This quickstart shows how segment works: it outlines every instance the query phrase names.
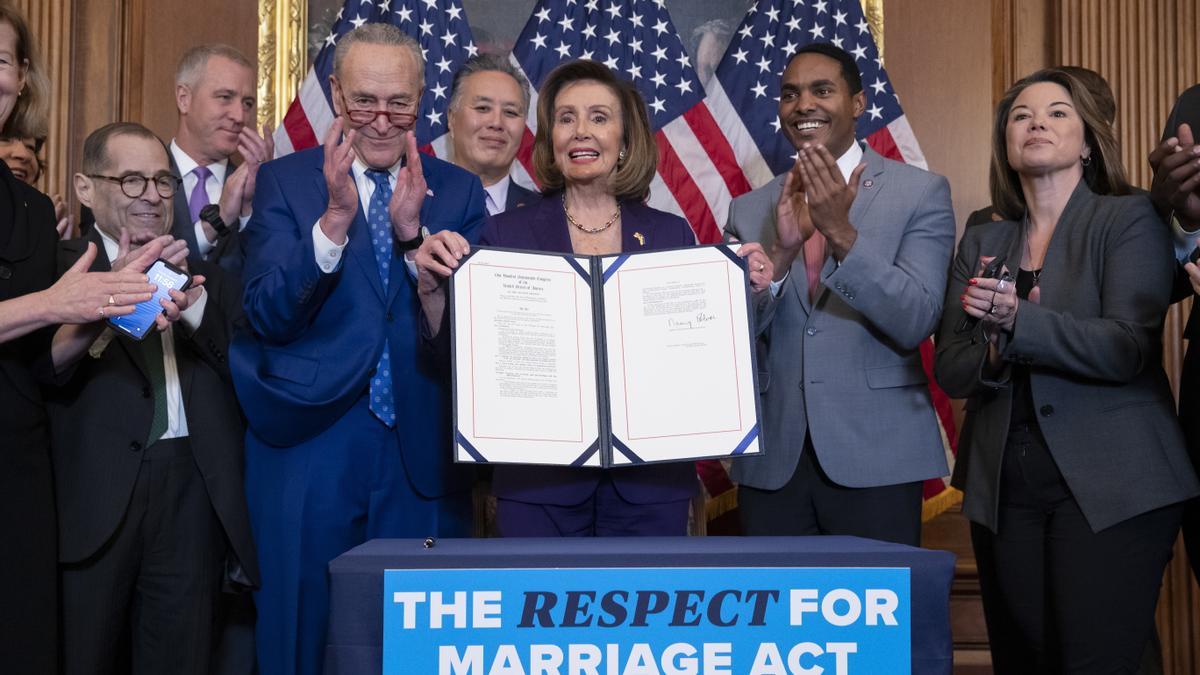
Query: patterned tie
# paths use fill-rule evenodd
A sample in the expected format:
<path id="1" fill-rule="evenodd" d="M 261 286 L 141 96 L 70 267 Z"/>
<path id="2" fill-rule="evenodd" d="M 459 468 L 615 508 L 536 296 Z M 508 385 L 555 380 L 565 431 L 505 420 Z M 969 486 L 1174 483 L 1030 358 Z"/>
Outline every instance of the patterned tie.
<path id="1" fill-rule="evenodd" d="M 162 340 L 167 338 L 167 334 L 158 332 L 155 328 L 151 327 L 152 334 L 145 337 L 140 344 L 153 397 L 153 415 L 146 445 L 151 445 L 158 440 L 167 431 L 168 425 L 167 397 L 166 386 L 164 356 Z"/>
<path id="2" fill-rule="evenodd" d="M 821 273 L 826 257 L 826 239 L 819 230 L 814 230 L 813 234 L 805 241 L 803 249 L 808 285 L 808 295 L 811 304 L 815 299 Z"/>
<path id="3" fill-rule="evenodd" d="M 388 207 L 392 194 L 389 171 L 369 169 L 365 173 L 376 185 L 370 200 L 367 216 L 374 251 L 385 297 L 387 296 L 393 247 L 393 239 Z M 370 385 L 370 411 L 389 428 L 394 427 L 396 422 L 390 365 L 389 343 L 385 340 L 383 351 Z"/>
<path id="4" fill-rule="evenodd" d="M 199 215 L 201 210 L 211 202 L 206 190 L 206 185 L 207 179 L 213 174 L 206 166 L 198 166 L 193 169 L 191 173 L 197 177 L 197 182 L 190 196 L 188 204 L 192 222 L 194 223 L 199 220 Z"/>

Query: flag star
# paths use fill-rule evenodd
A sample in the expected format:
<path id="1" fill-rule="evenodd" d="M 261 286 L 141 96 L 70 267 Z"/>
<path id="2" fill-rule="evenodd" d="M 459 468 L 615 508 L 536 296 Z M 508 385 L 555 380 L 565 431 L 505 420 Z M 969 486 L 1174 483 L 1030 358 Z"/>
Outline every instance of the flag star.
<path id="1" fill-rule="evenodd" d="M 865 34 L 869 32 L 869 25 L 865 18 L 863 18 L 854 26 L 857 28 L 860 35 Z"/>
<path id="2" fill-rule="evenodd" d="M 774 46 L 774 34 L 770 32 L 765 32 L 764 35 L 759 38 L 763 45 L 764 51 Z"/>
<path id="3" fill-rule="evenodd" d="M 621 10 L 621 5 L 617 3 L 613 3 L 608 7 L 606 11 L 610 14 L 613 19 L 615 19 L 619 17 Z"/>
<path id="4" fill-rule="evenodd" d="M 456 39 L 457 35 L 453 33 L 447 31 L 441 38 L 444 44 L 444 47 L 448 47 L 455 44 Z"/>
<path id="5" fill-rule="evenodd" d="M 642 40 L 638 39 L 631 42 L 630 46 L 634 53 L 640 53 L 643 51 L 642 44 Z"/>
<path id="6" fill-rule="evenodd" d="M 781 124 L 778 119 L 778 117 L 772 118 L 771 124 L 775 132 L 778 133 L 781 131 Z"/>
<path id="7" fill-rule="evenodd" d="M 752 32 L 752 28 L 750 24 L 746 24 L 743 28 L 738 31 L 738 34 L 742 37 L 747 39 L 751 37 Z"/>
<path id="8" fill-rule="evenodd" d="M 390 11 L 390 6 L 391 0 L 379 0 L 378 7 L 379 11 L 384 12 Z"/>
<path id="9" fill-rule="evenodd" d="M 460 19 L 463 8 L 456 6 L 451 6 L 446 10 L 449 18 L 449 20 L 453 20 Z"/>
<path id="10" fill-rule="evenodd" d="M 554 50 L 559 54 L 560 58 L 566 59 L 570 54 L 570 48 L 568 44 L 564 41 L 560 41 L 560 45 Z"/>
<path id="11" fill-rule="evenodd" d="M 639 28 L 643 28 L 642 17 L 640 14 L 635 12 L 629 18 L 633 26 Z"/>
<path id="12" fill-rule="evenodd" d="M 539 25 L 543 22 L 549 21 L 550 10 L 548 7 L 544 7 L 541 11 L 535 13 L 535 16 L 537 16 Z"/>
<path id="13" fill-rule="evenodd" d="M 336 16 L 336 20 L 340 20 L 343 18 L 344 10 L 344 6 L 341 10 L 340 8 Z"/>
<path id="14" fill-rule="evenodd" d="M 838 25 L 846 25 L 847 14 L 843 12 L 839 11 L 834 14 L 833 18 L 837 26 Z"/>
<path id="15" fill-rule="evenodd" d="M 422 23 L 419 26 L 420 30 L 423 35 L 431 35 L 432 33 L 433 25 L 427 22 L 429 21 L 423 19 Z"/>
<path id="16" fill-rule="evenodd" d="M 427 5 L 427 9 L 430 11 L 437 10 L 437 4 L 438 0 L 422 0 Z"/>
<path id="17" fill-rule="evenodd" d="M 686 77 L 681 79 L 679 83 L 673 86 L 679 89 L 680 95 L 691 92 L 691 82 Z"/>
<path id="18" fill-rule="evenodd" d="M 836 35 L 829 41 L 840 49 L 843 49 L 843 45 L 844 39 L 840 36 Z"/>
<path id="19" fill-rule="evenodd" d="M 824 0 L 819 0 L 814 3 L 814 8 L 818 14 L 823 13 L 827 13 L 827 8 L 826 10 L 827 2 Z"/>
<path id="20" fill-rule="evenodd" d="M 467 45 L 465 49 L 468 53 L 468 57 L 472 57 L 476 56 L 478 52 L 478 49 L 473 42 Z"/>
<path id="21" fill-rule="evenodd" d="M 356 29 L 360 27 L 368 21 L 360 15 L 357 15 L 356 18 L 349 21 L 354 25 Z"/>
<path id="22" fill-rule="evenodd" d="M 617 70 L 618 66 L 618 60 L 616 56 L 610 54 L 609 58 L 605 59 L 603 63 L 607 67 L 611 70 Z"/>
<path id="23" fill-rule="evenodd" d="M 539 33 L 531 40 L 535 46 L 535 50 L 545 47 L 546 36 L 544 36 Z"/>
<path id="24" fill-rule="evenodd" d="M 813 39 L 822 38 L 824 37 L 824 27 L 816 24 L 808 31 L 812 35 Z"/>
<path id="25" fill-rule="evenodd" d="M 760 71 L 764 73 L 770 71 L 771 61 L 765 54 L 756 65 L 759 67 Z"/>
<path id="26" fill-rule="evenodd" d="M 558 23 L 562 29 L 563 33 L 573 30 L 573 23 L 570 17 L 564 14 L 562 18 Z"/>
<path id="27" fill-rule="evenodd" d="M 660 72 L 655 71 L 655 75 L 651 77 L 651 81 L 654 82 L 656 89 L 663 86 L 666 86 L 665 75 Z"/>
<path id="28" fill-rule="evenodd" d="M 799 160 L 799 156 L 798 151 L 791 155 L 791 158 L 793 162 L 797 162 Z"/>
<path id="29" fill-rule="evenodd" d="M 407 22 L 411 20 L 412 10 L 413 9 L 406 7 L 399 9 L 394 12 L 398 15 L 401 22 Z"/>
<path id="30" fill-rule="evenodd" d="M 881 78 L 877 78 L 875 82 L 870 85 L 874 92 L 881 95 L 885 93 L 885 82 Z"/>
<path id="31" fill-rule="evenodd" d="M 861 59 L 866 59 L 866 52 L 867 48 L 865 43 L 856 46 L 851 52 L 856 60 Z"/>
<path id="32" fill-rule="evenodd" d="M 590 0 L 585 4 L 585 9 L 589 11 L 598 11 L 598 0 Z"/>
<path id="33" fill-rule="evenodd" d="M 596 26 L 588 23 L 582 31 L 582 35 L 594 39 L 595 37 Z"/>
<path id="34" fill-rule="evenodd" d="M 620 33 L 615 30 L 610 28 L 609 33 L 604 37 L 609 41 L 610 45 L 614 45 L 620 41 Z"/>
<path id="35" fill-rule="evenodd" d="M 651 53 L 655 57 L 656 63 L 657 63 L 666 58 L 667 53 L 667 49 L 661 45 Z"/>
<path id="36" fill-rule="evenodd" d="M 766 93 L 766 86 L 760 80 L 755 86 L 750 89 L 755 93 L 755 98 L 765 97 Z"/>
<path id="37" fill-rule="evenodd" d="M 882 69 L 883 65 L 882 58 L 878 57 L 874 60 L 876 64 L 876 67 Z"/>
<path id="38" fill-rule="evenodd" d="M 444 57 L 435 64 L 439 68 L 439 73 L 442 72 L 448 73 L 451 72 L 450 65 L 451 67 L 452 62 Z"/>
<path id="39" fill-rule="evenodd" d="M 773 7 L 765 13 L 769 18 L 769 23 L 778 21 L 779 9 L 774 7 Z"/>
<path id="40" fill-rule="evenodd" d="M 796 31 L 800 29 L 801 20 L 800 20 L 799 16 L 794 16 L 785 23 L 790 31 Z"/>
<path id="41" fill-rule="evenodd" d="M 331 31 L 325 39 L 323 43 L 327 46 L 331 46 L 335 45 L 336 41 L 336 35 Z"/>
<path id="42" fill-rule="evenodd" d="M 871 108 L 867 111 L 871 116 L 872 119 L 878 119 L 882 118 L 882 114 L 883 110 L 877 104 L 873 104 Z"/>
<path id="43" fill-rule="evenodd" d="M 781 48 L 786 55 L 790 57 L 797 51 L 798 45 L 790 40 Z"/>
<path id="44" fill-rule="evenodd" d="M 665 102 L 661 99 L 655 96 L 654 101 L 650 103 L 650 107 L 653 108 L 656 113 L 663 113 L 665 110 Z"/>
<path id="45" fill-rule="evenodd" d="M 664 33 L 668 32 L 668 24 L 664 20 L 660 19 L 654 24 L 653 28 L 659 36 L 663 35 Z"/>
<path id="46" fill-rule="evenodd" d="M 665 8 L 665 4 L 664 0 L 653 0 L 654 4 L 659 8 L 657 9 L 664 10 Z"/>
<path id="47" fill-rule="evenodd" d="M 426 116 L 429 121 L 431 126 L 436 125 L 441 123 L 441 112 L 431 110 Z"/>
<path id="48" fill-rule="evenodd" d="M 641 71 L 641 66 L 634 63 L 627 70 L 632 80 L 635 81 L 641 76 L 640 69 Z"/>
<path id="49" fill-rule="evenodd" d="M 594 60 L 594 50 L 585 50 L 580 56 L 581 59 L 586 60 Z"/>
<path id="50" fill-rule="evenodd" d="M 439 84 L 431 89 L 435 97 L 435 100 L 445 97 L 446 85 Z"/>
<path id="51" fill-rule="evenodd" d="M 681 52 L 679 58 L 674 60 L 679 63 L 682 68 L 687 68 L 691 67 L 690 60 L 688 56 L 685 52 Z"/>
<path id="52" fill-rule="evenodd" d="M 740 64 L 746 63 L 748 54 L 744 49 L 739 48 L 736 52 L 732 54 L 733 58 Z"/>
<path id="53" fill-rule="evenodd" d="M 757 5 L 752 5 L 754 6 L 751 6 L 747 13 L 747 15 L 749 15 L 757 13 Z"/>

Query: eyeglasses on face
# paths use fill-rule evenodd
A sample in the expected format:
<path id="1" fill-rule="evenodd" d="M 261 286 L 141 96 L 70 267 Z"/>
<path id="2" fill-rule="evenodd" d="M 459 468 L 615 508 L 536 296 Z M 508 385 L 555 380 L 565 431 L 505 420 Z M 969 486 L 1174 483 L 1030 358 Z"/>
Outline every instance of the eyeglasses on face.
<path id="1" fill-rule="evenodd" d="M 342 99 L 344 112 L 348 118 L 357 125 L 372 125 L 379 116 L 386 116 L 390 124 L 399 127 L 411 126 L 416 118 L 416 112 L 415 105 L 410 102 L 397 102 L 389 103 L 386 109 L 379 110 L 368 107 L 356 107 L 351 105 L 343 95 Z"/>
<path id="2" fill-rule="evenodd" d="M 145 176 L 137 174 L 131 174 L 119 177 L 95 174 L 88 174 L 88 178 L 101 179 L 119 184 L 124 195 L 132 199 L 140 198 L 145 192 L 148 182 L 154 182 L 157 193 L 164 199 L 172 198 L 182 184 L 182 178 L 172 175 Z"/>

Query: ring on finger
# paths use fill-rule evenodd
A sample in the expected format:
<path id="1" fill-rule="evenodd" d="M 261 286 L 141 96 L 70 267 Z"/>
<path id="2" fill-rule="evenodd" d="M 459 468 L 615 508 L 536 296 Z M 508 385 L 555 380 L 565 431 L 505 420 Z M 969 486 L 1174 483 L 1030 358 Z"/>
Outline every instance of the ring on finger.
<path id="1" fill-rule="evenodd" d="M 116 301 L 114 295 L 109 295 L 107 301 L 107 305 L 111 306 L 116 304 Z"/>
<path id="2" fill-rule="evenodd" d="M 993 302 L 989 308 L 989 309 L 986 314 L 993 315 L 994 315 L 996 307 L 996 306 Z"/>
<path id="3" fill-rule="evenodd" d="M 765 268 L 765 264 L 761 263 L 759 263 L 757 269 L 757 271 L 763 271 Z"/>
<path id="4" fill-rule="evenodd" d="M 100 306 L 99 308 L 98 306 L 98 314 L 101 318 L 106 316 L 106 309 L 104 306 Z"/>

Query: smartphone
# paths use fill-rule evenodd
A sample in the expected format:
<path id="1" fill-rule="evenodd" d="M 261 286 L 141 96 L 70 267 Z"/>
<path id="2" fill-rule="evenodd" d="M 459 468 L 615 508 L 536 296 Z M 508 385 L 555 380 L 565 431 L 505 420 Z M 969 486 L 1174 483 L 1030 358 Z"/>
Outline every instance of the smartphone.
<path id="1" fill-rule="evenodd" d="M 993 257 L 978 276 L 978 278 L 985 278 L 989 279 L 1001 277 L 1006 261 L 1006 257 L 1002 255 Z M 974 327 L 980 320 L 969 315 L 964 315 L 955 329 L 957 333 L 962 333 L 967 331 Z"/>
<path id="2" fill-rule="evenodd" d="M 163 259 L 158 259 L 146 271 L 149 282 L 156 285 L 157 289 L 151 299 L 138 304 L 133 312 L 124 316 L 110 318 L 108 322 L 115 330 L 139 342 L 152 332 L 156 317 L 164 311 L 160 301 L 164 299 L 170 300 L 169 290 L 187 291 L 191 284 L 191 275 Z"/>

